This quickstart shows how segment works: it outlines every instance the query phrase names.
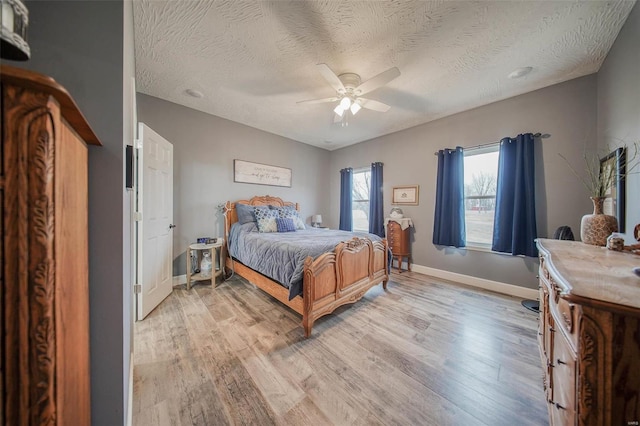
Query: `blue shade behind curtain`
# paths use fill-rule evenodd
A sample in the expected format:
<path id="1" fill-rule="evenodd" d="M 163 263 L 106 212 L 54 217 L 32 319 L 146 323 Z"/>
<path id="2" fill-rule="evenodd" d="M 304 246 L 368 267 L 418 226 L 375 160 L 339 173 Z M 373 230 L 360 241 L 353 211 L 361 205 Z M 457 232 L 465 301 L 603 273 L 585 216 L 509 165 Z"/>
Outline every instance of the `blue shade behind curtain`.
<path id="1" fill-rule="evenodd" d="M 383 163 L 379 162 L 374 162 L 371 166 L 370 208 L 369 217 L 369 232 L 376 235 L 383 237 L 385 236 L 384 223 L 383 189 Z"/>
<path id="2" fill-rule="evenodd" d="M 437 245 L 464 247 L 466 243 L 464 201 L 464 156 L 461 146 L 454 150 L 450 149 L 440 150 L 438 154 L 438 166 L 434 222 L 433 243 Z"/>
<path id="3" fill-rule="evenodd" d="M 535 179 L 534 138 L 531 133 L 518 135 L 515 139 L 509 138 L 502 139 L 500 143 L 494 227 L 492 251 L 537 257 L 538 253 L 534 240 L 537 236 L 535 204 Z"/>
<path id="4" fill-rule="evenodd" d="M 340 216 L 339 229 L 341 230 L 352 231 L 353 227 L 352 210 L 352 200 L 353 178 L 353 168 L 346 168 L 341 170 L 340 169 L 341 178 L 340 189 L 341 187 L 340 202 Z"/>

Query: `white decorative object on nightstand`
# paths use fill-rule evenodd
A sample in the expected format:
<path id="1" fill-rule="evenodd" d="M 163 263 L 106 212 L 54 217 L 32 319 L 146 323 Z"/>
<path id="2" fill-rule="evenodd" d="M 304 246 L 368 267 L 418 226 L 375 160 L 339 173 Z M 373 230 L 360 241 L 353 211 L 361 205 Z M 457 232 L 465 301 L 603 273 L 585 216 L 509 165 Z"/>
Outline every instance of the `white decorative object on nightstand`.
<path id="1" fill-rule="evenodd" d="M 212 287 L 215 287 L 215 278 L 224 274 L 224 263 L 223 259 L 224 239 L 218 238 L 216 243 L 208 244 L 198 243 L 189 245 L 186 252 L 187 262 L 187 289 L 190 290 L 192 285 L 192 281 L 197 281 L 210 280 Z M 194 250 L 197 254 L 197 263 L 199 272 L 192 274 L 192 257 Z M 208 261 L 211 268 L 201 269 L 203 263 L 206 267 Z"/>

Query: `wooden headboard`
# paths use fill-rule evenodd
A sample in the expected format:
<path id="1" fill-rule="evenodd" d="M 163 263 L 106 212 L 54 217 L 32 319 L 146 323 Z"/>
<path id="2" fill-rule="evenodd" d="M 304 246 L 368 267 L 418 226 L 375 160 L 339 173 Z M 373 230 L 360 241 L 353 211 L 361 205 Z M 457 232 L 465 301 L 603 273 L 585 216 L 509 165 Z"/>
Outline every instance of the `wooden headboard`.
<path id="1" fill-rule="evenodd" d="M 299 204 L 282 200 L 281 198 L 265 195 L 267 196 L 256 196 L 248 200 L 238 200 L 234 202 L 228 201 L 225 204 L 225 239 L 228 239 L 229 232 L 232 225 L 238 221 L 235 205 L 237 203 L 255 206 L 264 205 L 270 205 L 282 207 L 285 206 L 294 206 L 297 211 L 299 211 Z"/>

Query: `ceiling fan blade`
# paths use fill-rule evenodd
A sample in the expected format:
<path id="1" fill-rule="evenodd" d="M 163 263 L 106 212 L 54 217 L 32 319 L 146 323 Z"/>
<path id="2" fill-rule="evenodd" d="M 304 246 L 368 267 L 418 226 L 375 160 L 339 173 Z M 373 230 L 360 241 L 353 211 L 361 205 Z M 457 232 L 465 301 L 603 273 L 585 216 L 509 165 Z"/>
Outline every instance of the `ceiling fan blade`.
<path id="1" fill-rule="evenodd" d="M 337 92 L 345 94 L 346 90 L 343 84 L 335 73 L 330 69 L 328 65 L 324 63 L 317 64 L 317 66 L 319 71 L 325 79 Z"/>
<path id="2" fill-rule="evenodd" d="M 333 97 L 329 98 L 317 99 L 310 100 L 306 100 L 297 102 L 297 104 L 310 104 L 325 103 L 338 101 L 338 97 Z"/>
<path id="3" fill-rule="evenodd" d="M 380 112 L 387 112 L 391 107 L 388 105 L 378 101 L 369 99 L 362 98 L 358 98 L 358 100 L 362 107 L 368 109 Z"/>
<path id="4" fill-rule="evenodd" d="M 357 95 L 365 94 L 374 90 L 386 84 L 401 75 L 398 67 L 393 67 L 375 76 L 361 84 L 353 91 Z"/>

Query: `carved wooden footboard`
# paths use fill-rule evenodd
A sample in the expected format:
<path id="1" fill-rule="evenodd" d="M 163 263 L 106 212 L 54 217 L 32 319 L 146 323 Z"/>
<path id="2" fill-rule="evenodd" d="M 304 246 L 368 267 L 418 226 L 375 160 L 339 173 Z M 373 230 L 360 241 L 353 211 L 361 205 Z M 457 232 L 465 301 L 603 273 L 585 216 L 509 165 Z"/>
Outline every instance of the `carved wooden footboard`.
<path id="1" fill-rule="evenodd" d="M 368 289 L 381 282 L 385 290 L 388 282 L 387 255 L 388 248 L 386 239 L 374 242 L 366 238 L 355 237 L 350 240 L 337 245 L 334 251 L 323 254 L 314 260 L 309 256 L 304 263 L 303 294 L 289 301 L 289 290 L 267 277 L 242 264 L 227 257 L 226 262 L 227 269 L 233 268 L 235 272 L 302 315 L 302 323 L 306 338 L 310 335 L 314 322 L 319 318 L 332 312 L 339 306 L 355 302 L 362 298 Z M 283 201 L 279 198 L 266 196 L 237 201 L 237 203 L 252 205 L 294 206 L 299 211 L 298 204 Z M 235 203 L 227 202 L 225 218 L 225 237 L 228 238 L 231 225 L 237 221 L 237 214 L 235 210 Z"/>
<path id="2" fill-rule="evenodd" d="M 306 259 L 304 267 L 303 296 L 303 324 L 306 338 L 310 335 L 315 320 L 334 311 L 338 307 L 345 304 L 353 303 L 362 298 L 371 287 L 381 282 L 385 290 L 388 282 L 388 272 L 386 266 L 387 240 L 375 242 L 365 238 L 355 237 L 349 241 L 338 244 L 334 252 L 324 254 L 313 260 L 310 256 Z"/>

